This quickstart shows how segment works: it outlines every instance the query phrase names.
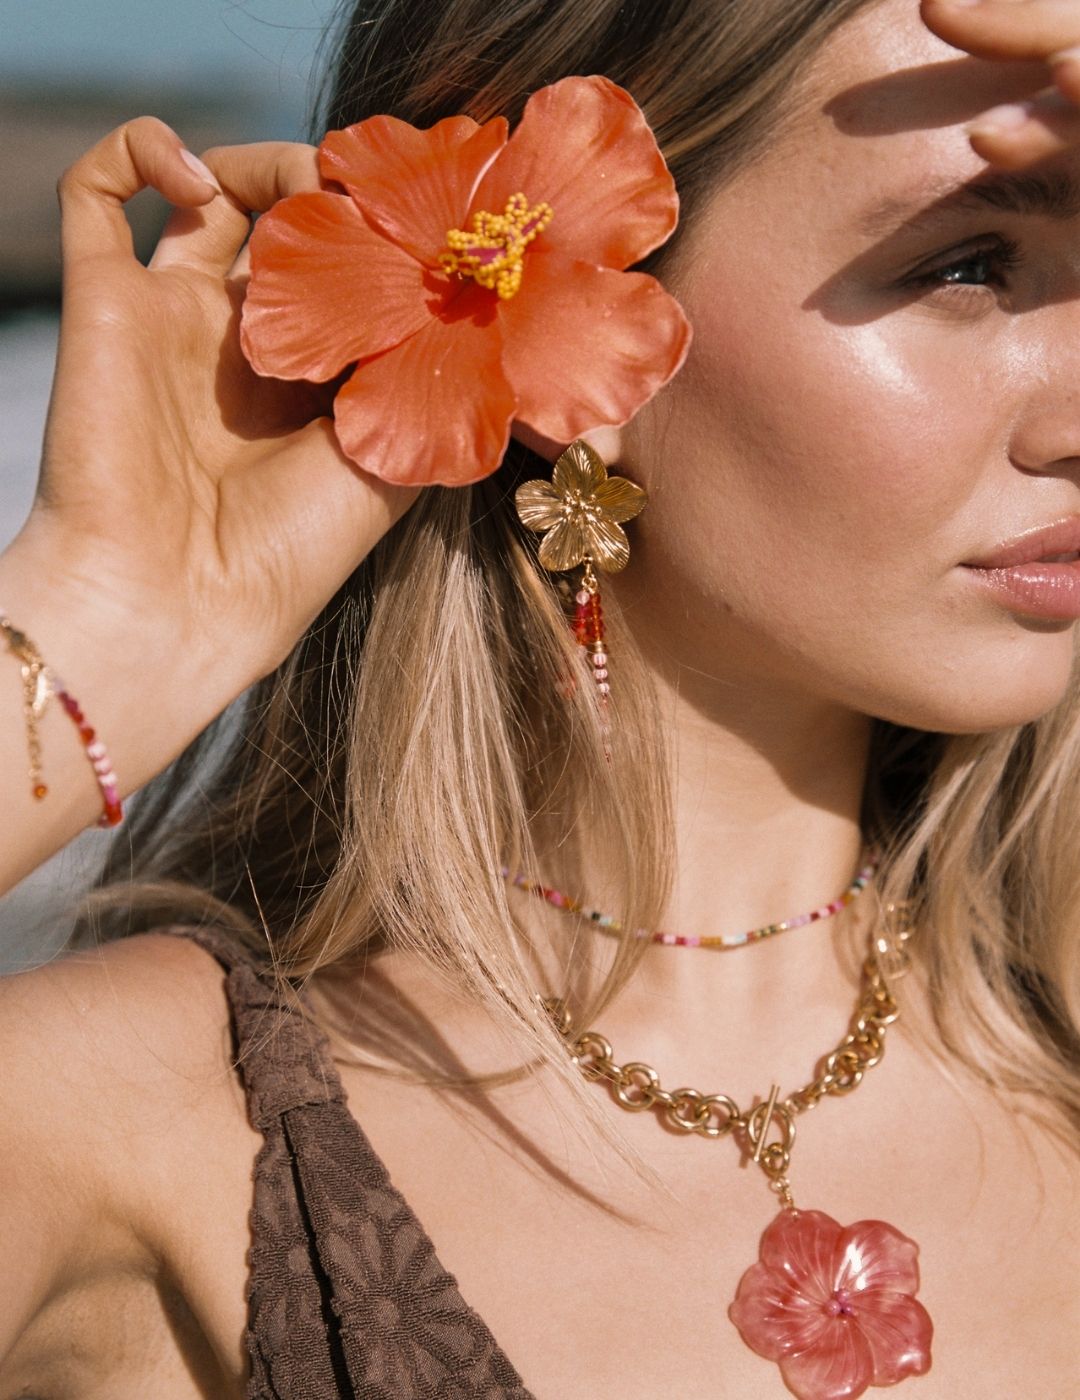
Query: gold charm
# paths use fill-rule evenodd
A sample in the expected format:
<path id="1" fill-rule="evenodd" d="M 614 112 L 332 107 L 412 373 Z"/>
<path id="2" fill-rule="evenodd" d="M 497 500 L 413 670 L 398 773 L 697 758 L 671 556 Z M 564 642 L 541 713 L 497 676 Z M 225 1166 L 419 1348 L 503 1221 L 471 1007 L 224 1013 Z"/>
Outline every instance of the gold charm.
<path id="1" fill-rule="evenodd" d="M 572 624 L 578 643 L 588 651 L 605 729 L 610 682 L 599 585 L 593 565 L 608 573 L 623 570 L 629 559 L 629 542 L 620 524 L 638 515 L 647 502 L 647 492 L 627 479 L 609 475 L 601 456 L 583 440 L 576 440 L 558 457 L 551 482 L 535 480 L 521 484 L 514 495 L 518 515 L 526 528 L 543 534 L 538 553 L 541 565 L 550 572 L 562 572 L 583 564 L 583 573 L 575 597 L 575 609 Z"/>
<path id="2" fill-rule="evenodd" d="M 647 503 L 647 492 L 625 478 L 609 475 L 600 454 L 580 439 L 565 449 L 555 464 L 552 481 L 534 480 L 521 484 L 514 495 L 518 515 L 527 529 L 544 533 L 538 554 L 543 568 L 555 572 L 570 570 L 588 559 L 605 572 L 621 571 L 629 560 L 629 542 L 620 524 L 637 516 Z"/>

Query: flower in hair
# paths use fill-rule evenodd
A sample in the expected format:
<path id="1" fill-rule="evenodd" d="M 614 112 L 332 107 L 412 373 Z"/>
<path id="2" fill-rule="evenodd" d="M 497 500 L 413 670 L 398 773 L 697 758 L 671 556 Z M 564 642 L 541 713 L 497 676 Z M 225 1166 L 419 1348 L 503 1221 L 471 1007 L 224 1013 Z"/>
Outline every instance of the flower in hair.
<path id="1" fill-rule="evenodd" d="M 870 1386 L 887 1386 L 929 1370 L 932 1322 L 915 1295 L 919 1284 L 916 1243 L 881 1220 L 861 1220 L 844 1228 L 824 1211 L 784 1211 L 775 1218 L 762 1235 L 759 1261 L 745 1271 L 728 1311 L 745 1342 L 762 1356 L 778 1362 L 787 1388 L 804 1400 L 854 1400 Z"/>
<path id="2" fill-rule="evenodd" d="M 325 383 L 354 366 L 334 398 L 334 429 L 344 453 L 367 472 L 394 483 L 464 485 L 493 473 L 502 459 L 514 420 L 557 442 L 570 442 L 592 427 L 623 424 L 679 370 L 688 349 L 691 329 L 678 303 L 649 275 L 625 270 L 668 239 L 679 216 L 676 188 L 644 115 L 627 92 L 601 76 L 566 78 L 533 93 L 512 136 L 502 116 L 481 124 L 459 115 L 422 130 L 390 116 L 377 116 L 325 135 L 318 152 L 320 176 L 340 187 L 286 196 L 257 220 L 250 239 L 251 272 L 241 316 L 240 345 L 257 374 Z"/>

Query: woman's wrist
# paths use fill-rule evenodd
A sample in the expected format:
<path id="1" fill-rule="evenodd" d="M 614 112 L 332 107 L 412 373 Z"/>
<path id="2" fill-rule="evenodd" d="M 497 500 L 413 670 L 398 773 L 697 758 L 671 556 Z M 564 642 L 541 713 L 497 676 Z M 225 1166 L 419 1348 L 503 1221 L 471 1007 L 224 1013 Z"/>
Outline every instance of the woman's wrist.
<path id="1" fill-rule="evenodd" d="M 0 556 L 0 608 L 40 655 L 55 682 L 64 686 L 85 716 L 80 725 L 54 694 L 33 725 L 40 749 L 40 776 L 33 777 L 21 663 L 0 634 L 0 761 L 8 810 L 7 830 L 0 842 L 0 893 L 8 889 L 81 832 L 99 821 L 107 804 L 109 766 L 115 774 L 116 796 L 122 801 L 167 766 L 232 698 L 206 652 L 202 658 L 180 644 L 162 620 L 140 613 L 137 599 L 129 604 L 110 598 L 106 591 L 77 585 L 80 572 L 40 525 L 28 525 Z M 33 794 L 40 785 L 47 789 L 42 797 Z"/>

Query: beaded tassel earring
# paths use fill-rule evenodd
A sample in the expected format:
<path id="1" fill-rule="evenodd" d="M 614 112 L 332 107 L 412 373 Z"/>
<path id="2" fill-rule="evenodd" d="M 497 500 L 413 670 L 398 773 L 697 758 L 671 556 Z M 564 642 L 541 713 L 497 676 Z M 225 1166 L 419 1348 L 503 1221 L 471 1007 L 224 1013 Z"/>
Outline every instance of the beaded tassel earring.
<path id="1" fill-rule="evenodd" d="M 515 493 L 516 510 L 524 526 L 543 535 L 539 548 L 539 563 L 550 572 L 562 572 L 582 566 L 582 574 L 574 598 L 572 625 L 578 643 L 587 650 L 605 731 L 608 727 L 607 710 L 610 685 L 600 586 L 594 569 L 612 573 L 622 570 L 629 561 L 629 542 L 620 524 L 637 516 L 648 500 L 646 491 L 623 477 L 609 476 L 603 458 L 583 440 L 574 441 L 556 461 L 551 482 L 536 480 L 523 483 Z"/>

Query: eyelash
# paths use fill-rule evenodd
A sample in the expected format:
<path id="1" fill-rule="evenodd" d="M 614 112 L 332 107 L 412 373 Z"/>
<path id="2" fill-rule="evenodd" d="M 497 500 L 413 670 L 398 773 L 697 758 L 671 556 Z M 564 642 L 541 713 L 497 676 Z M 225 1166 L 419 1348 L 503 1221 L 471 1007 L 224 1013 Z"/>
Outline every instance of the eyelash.
<path id="1" fill-rule="evenodd" d="M 943 280 L 944 274 L 951 273 L 975 263 L 986 263 L 997 269 L 997 276 L 994 280 L 1003 286 L 1005 279 L 1001 274 L 1017 270 L 1024 263 L 1024 256 L 1017 242 L 1000 234 L 992 244 L 973 249 L 961 258 L 910 278 L 910 283 L 915 286 L 947 291 L 951 297 L 976 295 L 981 298 L 982 290 L 993 283 L 989 281 L 974 284 Z"/>

